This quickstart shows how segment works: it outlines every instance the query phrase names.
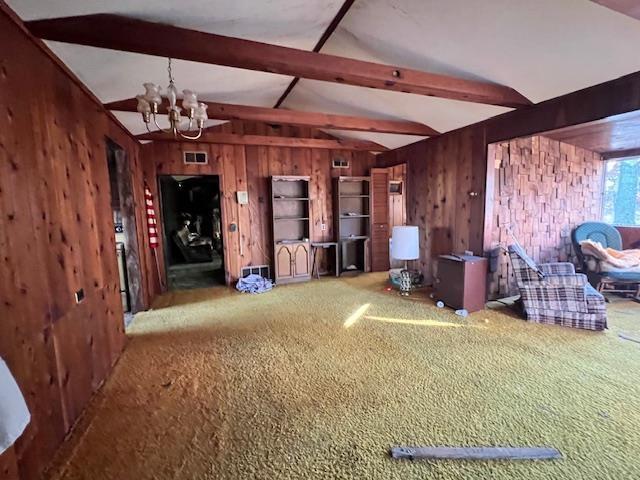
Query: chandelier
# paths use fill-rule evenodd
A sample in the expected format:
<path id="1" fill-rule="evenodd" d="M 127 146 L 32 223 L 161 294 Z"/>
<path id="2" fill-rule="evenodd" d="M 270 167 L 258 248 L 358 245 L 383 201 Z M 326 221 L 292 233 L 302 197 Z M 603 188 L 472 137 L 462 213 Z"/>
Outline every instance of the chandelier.
<path id="1" fill-rule="evenodd" d="M 152 133 L 149 127 L 152 120 L 155 125 L 160 131 L 173 134 L 175 138 L 179 136 L 193 141 L 201 137 L 205 121 L 208 119 L 207 112 L 207 105 L 203 103 L 198 103 L 196 93 L 190 90 L 183 90 L 182 107 L 177 106 L 177 97 L 178 91 L 174 83 L 172 72 L 172 59 L 168 58 L 168 67 L 169 85 L 166 90 L 166 97 L 169 103 L 167 110 L 170 129 L 162 129 L 157 122 L 158 107 L 162 104 L 161 87 L 150 82 L 144 83 L 145 93 L 137 96 L 137 111 L 142 114 L 143 120 L 148 131 Z M 182 125 L 181 111 L 183 108 L 186 113 L 189 122 Z M 194 123 L 198 130 L 193 129 Z"/>

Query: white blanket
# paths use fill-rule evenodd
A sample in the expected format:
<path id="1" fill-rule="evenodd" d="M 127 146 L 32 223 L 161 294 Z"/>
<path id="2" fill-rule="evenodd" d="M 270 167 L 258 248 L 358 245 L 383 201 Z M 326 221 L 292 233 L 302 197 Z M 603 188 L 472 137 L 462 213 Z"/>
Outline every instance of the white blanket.
<path id="1" fill-rule="evenodd" d="M 610 248 L 606 248 L 600 243 L 589 240 L 585 240 L 580 242 L 581 249 L 583 254 L 591 256 L 598 260 L 599 270 L 603 272 L 619 271 L 632 272 L 640 272 L 640 250 L 623 250 L 621 251 Z"/>
<path id="2" fill-rule="evenodd" d="M 23 432 L 30 420 L 30 414 L 22 394 L 19 388 L 5 362 L 0 357 L 0 453 L 8 449 Z"/>

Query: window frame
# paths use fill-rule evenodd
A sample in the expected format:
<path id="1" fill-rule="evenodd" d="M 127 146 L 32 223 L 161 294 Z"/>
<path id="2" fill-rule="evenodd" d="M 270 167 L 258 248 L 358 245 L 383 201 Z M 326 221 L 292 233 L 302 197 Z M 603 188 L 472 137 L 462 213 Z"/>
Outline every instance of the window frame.
<path id="1" fill-rule="evenodd" d="M 626 157 L 608 158 L 603 161 L 604 166 L 602 170 L 601 178 L 600 209 L 600 221 L 607 223 L 615 227 L 640 228 L 640 223 L 636 224 L 624 224 L 605 221 L 605 203 L 606 189 L 607 169 L 607 165 L 611 162 L 618 162 L 636 159 L 640 162 L 640 155 L 633 155 Z M 638 205 L 640 209 L 640 203 Z M 640 173 L 639 178 L 640 180 Z"/>

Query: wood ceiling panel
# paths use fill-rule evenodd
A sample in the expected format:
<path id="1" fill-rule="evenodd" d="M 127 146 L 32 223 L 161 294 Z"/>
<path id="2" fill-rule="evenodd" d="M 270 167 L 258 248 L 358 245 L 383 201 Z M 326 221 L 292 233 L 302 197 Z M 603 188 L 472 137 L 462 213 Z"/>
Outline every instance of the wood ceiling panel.
<path id="1" fill-rule="evenodd" d="M 640 148 L 640 110 L 606 118 L 597 121 L 565 128 L 545 133 L 547 137 L 601 153 Z"/>

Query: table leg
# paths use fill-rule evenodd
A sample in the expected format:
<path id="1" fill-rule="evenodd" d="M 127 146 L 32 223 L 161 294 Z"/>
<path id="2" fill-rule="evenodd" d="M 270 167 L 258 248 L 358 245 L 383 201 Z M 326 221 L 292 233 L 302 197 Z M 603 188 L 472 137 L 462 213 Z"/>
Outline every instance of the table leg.
<path id="1" fill-rule="evenodd" d="M 336 243 L 336 245 L 334 245 L 335 261 L 335 276 L 338 277 L 339 277 L 339 247 Z"/>
<path id="2" fill-rule="evenodd" d="M 318 248 L 316 247 L 312 247 L 313 253 L 313 258 L 312 275 L 313 277 L 313 272 L 315 269 L 315 275 L 318 280 L 320 278 L 319 273 L 319 268 L 317 265 L 317 258 Z"/>

